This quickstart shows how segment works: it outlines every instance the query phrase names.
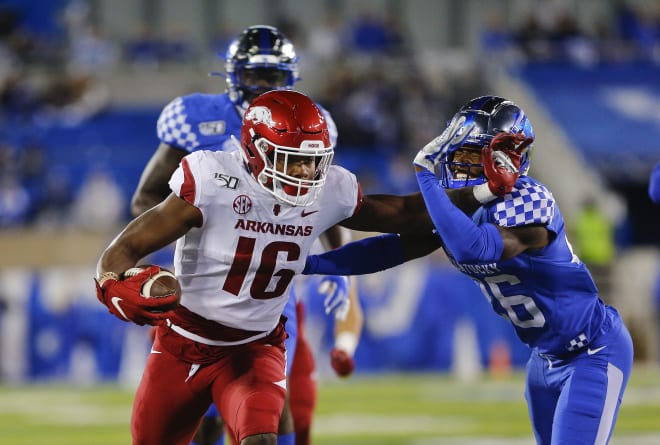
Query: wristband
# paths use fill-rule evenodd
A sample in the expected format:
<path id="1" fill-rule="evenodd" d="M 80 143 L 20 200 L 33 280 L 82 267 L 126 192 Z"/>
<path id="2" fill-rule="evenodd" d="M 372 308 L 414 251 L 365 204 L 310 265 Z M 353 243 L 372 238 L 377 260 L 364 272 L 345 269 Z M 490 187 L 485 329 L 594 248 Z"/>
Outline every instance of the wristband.
<path id="1" fill-rule="evenodd" d="M 358 343 L 358 339 L 356 335 L 350 332 L 340 332 L 337 336 L 335 340 L 335 348 L 339 349 L 345 352 L 352 358 L 354 355 Z"/>
<path id="2" fill-rule="evenodd" d="M 487 183 L 477 185 L 472 188 L 474 198 L 482 204 L 486 204 L 491 201 L 498 197 L 494 194 L 493 194 L 490 189 Z"/>
<path id="3" fill-rule="evenodd" d="M 97 281 L 100 287 L 102 287 L 105 282 L 109 280 L 113 280 L 117 281 L 119 280 L 119 276 L 117 273 L 113 272 L 109 271 L 111 272 L 106 272 L 100 275 Z"/>

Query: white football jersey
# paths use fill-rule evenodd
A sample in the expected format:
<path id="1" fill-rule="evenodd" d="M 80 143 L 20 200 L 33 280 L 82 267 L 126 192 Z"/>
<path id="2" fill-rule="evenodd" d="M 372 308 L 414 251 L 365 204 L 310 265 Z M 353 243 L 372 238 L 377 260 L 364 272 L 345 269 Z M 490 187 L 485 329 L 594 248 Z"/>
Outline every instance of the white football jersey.
<path id="1" fill-rule="evenodd" d="M 303 270 L 306 257 L 315 241 L 324 231 L 353 214 L 361 198 L 357 179 L 350 171 L 335 165 L 329 169 L 325 185 L 312 206 L 296 207 L 282 203 L 262 188 L 244 166 L 240 152 L 198 151 L 186 156 L 170 180 L 170 187 L 175 194 L 199 208 L 203 215 L 202 228 L 194 228 L 177 241 L 174 260 L 175 272 L 181 284 L 182 294 L 181 304 L 198 315 L 226 326 L 255 331 L 271 331 L 277 324 L 289 295 L 288 291 L 294 276 Z"/>

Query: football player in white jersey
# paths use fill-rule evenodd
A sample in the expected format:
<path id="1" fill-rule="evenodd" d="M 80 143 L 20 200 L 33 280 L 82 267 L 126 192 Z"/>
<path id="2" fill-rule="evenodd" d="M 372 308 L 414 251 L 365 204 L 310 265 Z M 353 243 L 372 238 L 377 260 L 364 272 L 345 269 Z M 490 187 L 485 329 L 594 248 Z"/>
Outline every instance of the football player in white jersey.
<path id="1" fill-rule="evenodd" d="M 165 199 L 170 192 L 168 181 L 184 156 L 192 152 L 204 150 L 234 151 L 237 147 L 231 137 L 240 137 L 242 115 L 253 99 L 266 91 L 280 89 L 291 89 L 298 79 L 298 57 L 291 41 L 277 28 L 256 24 L 245 29 L 231 42 L 225 56 L 227 91 L 222 94 L 193 94 L 177 97 L 164 107 L 158 120 L 157 129 L 160 144 L 145 168 L 131 202 L 132 216 L 137 216 Z M 290 409 L 286 405 L 281 422 L 278 445 L 308 444 L 312 413 L 315 405 L 314 360 L 302 332 L 302 322 L 298 318 L 302 303 L 297 301 L 292 290 L 289 304 L 285 305 L 284 314 L 287 318 L 287 367 Z M 337 347 L 332 352 L 332 365 L 340 375 L 349 375 L 353 369 L 353 357 L 362 327 L 362 315 L 354 282 L 348 289 L 346 277 L 328 276 L 322 279 L 319 287 L 327 292 L 329 303 L 334 303 L 338 294 L 349 291 L 350 302 L 335 321 Z M 216 407 L 211 405 L 195 437 L 196 445 L 217 444 L 222 433 L 222 421 L 218 416 Z M 327 248 L 336 248 L 343 244 L 339 227 L 333 227 L 322 237 Z M 335 124 L 328 112 L 320 107 L 326 119 L 331 139 L 334 145 L 337 137 Z"/>
<path id="2" fill-rule="evenodd" d="M 134 403 L 131 424 L 134 444 L 189 444 L 208 405 L 214 401 L 236 445 L 274 444 L 286 393 L 284 340 L 286 334 L 281 317 L 292 279 L 303 270 L 309 249 L 321 233 L 336 224 L 355 230 L 396 233 L 413 238 L 429 232 L 433 226 L 419 193 L 403 197 L 388 195 L 362 195 L 356 176 L 343 168 L 332 164 L 333 148 L 324 116 L 312 100 L 300 93 L 288 90 L 267 92 L 254 100 L 244 115 L 239 151 L 198 151 L 186 156 L 169 181 L 172 193 L 162 202 L 131 221 L 103 252 L 97 266 L 97 296 L 112 314 L 125 321 L 159 326 Z M 146 299 L 141 296 L 140 287 L 158 267 L 127 278 L 121 274 L 146 256 L 175 241 L 175 273 L 182 287 L 181 303 L 174 311 L 166 307 L 175 301 L 175 296 Z M 464 189 L 451 197 L 468 209 L 480 206 L 472 191 Z M 414 249 L 430 252 L 439 245 L 425 245 Z M 411 258 L 421 256 L 419 251 L 406 252 Z"/>

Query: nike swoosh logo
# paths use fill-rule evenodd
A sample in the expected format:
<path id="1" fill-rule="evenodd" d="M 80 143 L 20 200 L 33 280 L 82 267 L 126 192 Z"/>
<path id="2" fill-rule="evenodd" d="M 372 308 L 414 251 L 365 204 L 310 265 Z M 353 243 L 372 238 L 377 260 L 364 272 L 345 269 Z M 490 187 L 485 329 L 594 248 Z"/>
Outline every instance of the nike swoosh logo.
<path id="1" fill-rule="evenodd" d="M 162 352 L 160 351 L 155 350 L 152 345 L 150 352 L 152 354 L 162 354 Z"/>
<path id="2" fill-rule="evenodd" d="M 196 373 L 199 369 L 201 365 L 199 364 L 192 364 L 187 378 L 186 378 L 184 382 L 188 382 Z"/>
<path id="3" fill-rule="evenodd" d="M 318 211 L 318 210 L 307 212 L 304 210 L 301 212 L 301 216 L 304 217 L 308 216 L 314 213 L 317 213 Z"/>
<path id="4" fill-rule="evenodd" d="M 587 354 L 589 355 L 593 355 L 606 348 L 608 346 L 603 346 L 593 349 L 587 349 Z"/>
<path id="5" fill-rule="evenodd" d="M 128 321 L 130 321 L 121 307 L 119 303 L 122 301 L 122 298 L 116 297 L 112 297 L 111 300 L 112 305 L 116 308 L 119 313 Z"/>

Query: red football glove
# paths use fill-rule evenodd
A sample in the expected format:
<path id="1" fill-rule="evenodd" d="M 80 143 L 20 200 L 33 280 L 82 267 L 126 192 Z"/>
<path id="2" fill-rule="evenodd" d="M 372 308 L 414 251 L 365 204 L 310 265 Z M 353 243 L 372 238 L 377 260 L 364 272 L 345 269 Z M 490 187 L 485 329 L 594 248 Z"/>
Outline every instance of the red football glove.
<path id="1" fill-rule="evenodd" d="M 347 377 L 351 375 L 355 367 L 355 364 L 353 358 L 349 356 L 346 352 L 342 350 L 337 348 L 333 348 L 331 352 L 331 364 L 338 376 L 343 377 Z"/>
<path id="2" fill-rule="evenodd" d="M 520 165 L 522 154 L 527 146 L 533 142 L 533 138 L 526 137 L 522 132 L 515 134 L 503 132 L 496 135 L 491 141 L 489 145 L 482 150 L 482 164 L 484 168 L 484 173 L 488 181 L 488 186 L 491 192 L 498 196 L 504 196 L 506 193 L 510 193 L 515 183 L 519 176 Z"/>
<path id="3" fill-rule="evenodd" d="M 102 285 L 95 279 L 97 298 L 108 307 L 110 313 L 123 321 L 130 321 L 139 325 L 159 325 L 166 319 L 173 316 L 174 310 L 164 311 L 163 307 L 177 304 L 177 295 L 154 298 L 146 298 L 142 296 L 141 289 L 144 282 L 151 276 L 161 271 L 158 266 L 151 266 L 134 276 L 118 280 L 110 278 L 103 281 Z"/>

